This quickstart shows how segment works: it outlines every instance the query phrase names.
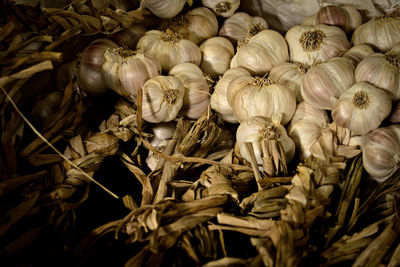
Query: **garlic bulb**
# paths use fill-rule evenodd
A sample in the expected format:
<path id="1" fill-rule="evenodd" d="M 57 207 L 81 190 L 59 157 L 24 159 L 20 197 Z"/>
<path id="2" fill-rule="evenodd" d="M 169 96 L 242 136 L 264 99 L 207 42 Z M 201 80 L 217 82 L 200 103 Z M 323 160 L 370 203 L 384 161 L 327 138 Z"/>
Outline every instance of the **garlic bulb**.
<path id="1" fill-rule="evenodd" d="M 396 104 L 393 105 L 394 107 L 391 114 L 390 118 L 390 122 L 395 123 L 400 123 L 400 101 L 397 101 Z"/>
<path id="2" fill-rule="evenodd" d="M 186 2 L 190 2 L 187 0 L 161 0 L 163 1 L 157 0 L 141 0 L 140 7 L 141 9 L 148 8 L 152 13 L 158 17 L 163 18 L 171 18 L 175 16 L 182 11 L 183 8 Z"/>
<path id="3" fill-rule="evenodd" d="M 184 39 L 190 40 L 196 44 L 198 44 L 204 40 L 212 37 L 216 35 L 218 31 L 218 23 L 217 19 L 215 15 L 212 11 L 207 8 L 203 7 L 198 7 L 189 11 L 185 14 L 177 17 L 169 21 L 164 25 L 161 26 L 161 29 L 169 29 L 182 35 Z"/>
<path id="4" fill-rule="evenodd" d="M 352 36 L 352 41 L 354 45 L 363 44 L 367 44 L 383 52 L 390 50 L 394 45 L 400 42 L 400 18 L 388 17 L 382 17 L 380 18 L 374 18 L 363 24 L 355 30 Z"/>
<path id="5" fill-rule="evenodd" d="M 175 119 L 183 104 L 183 100 L 185 89 L 182 82 L 177 78 L 170 76 L 164 76 L 158 75 L 146 81 L 142 88 L 143 92 L 142 113 L 142 118 L 147 121 L 153 123 L 167 122 Z"/>
<path id="6" fill-rule="evenodd" d="M 319 109 L 315 108 L 306 102 L 304 101 L 297 105 L 296 110 L 291 120 L 287 130 L 289 137 L 294 141 L 296 148 L 296 153 L 302 161 L 307 158 L 312 154 L 310 150 L 315 141 L 317 141 L 321 134 L 323 129 L 328 125 L 329 121 L 326 111 Z"/>
<path id="7" fill-rule="evenodd" d="M 236 138 L 242 157 L 251 162 L 251 158 L 244 146 L 247 141 L 252 143 L 254 152 L 258 166 L 263 164 L 263 151 L 262 147 L 264 141 L 275 140 L 280 143 L 284 152 L 286 157 L 286 161 L 289 162 L 293 158 L 295 151 L 295 145 L 293 141 L 287 134 L 285 128 L 277 121 L 272 121 L 267 119 L 263 117 L 255 116 L 256 117 L 251 117 L 242 122 L 237 129 Z"/>
<path id="8" fill-rule="evenodd" d="M 393 49 L 384 54 L 380 53 L 375 53 L 368 56 L 361 61 L 358 65 L 355 71 L 355 77 L 356 81 L 366 81 L 370 83 L 391 93 L 392 100 L 400 100 L 400 53 L 395 53 Z"/>
<path id="9" fill-rule="evenodd" d="M 239 42 L 237 53 L 233 57 L 231 61 L 231 68 L 237 67 L 241 67 L 245 68 L 255 75 L 262 75 L 271 70 L 274 65 L 288 61 L 289 57 L 287 44 L 286 44 L 285 40 L 281 34 L 273 30 L 263 30 L 255 35 L 246 39 L 243 43 Z"/>
<path id="10" fill-rule="evenodd" d="M 158 75 L 161 73 L 161 65 L 155 57 L 144 53 L 124 48 L 118 48 L 114 49 L 107 49 L 104 55 L 107 61 L 103 64 L 102 73 L 104 80 L 108 87 L 129 100 L 134 100 L 137 95 L 138 88 L 143 86 L 148 79 Z"/>
<path id="11" fill-rule="evenodd" d="M 182 35 L 178 33 L 173 32 L 167 29 L 166 31 L 151 30 L 146 33 L 139 41 L 137 45 L 137 49 L 140 50 L 157 58 L 161 65 L 163 71 L 167 72 L 174 66 L 181 63 L 190 62 L 200 66 L 201 58 L 201 52 L 198 46 L 189 40 L 183 39 Z"/>
<path id="12" fill-rule="evenodd" d="M 173 137 L 176 127 L 176 123 L 174 122 L 167 122 L 165 123 L 160 123 L 154 124 L 152 125 L 150 133 L 153 134 L 153 137 L 149 139 L 150 144 L 159 152 L 162 153 L 167 145 L 169 140 Z M 160 160 L 160 157 L 156 155 L 151 151 L 150 150 L 146 159 L 146 163 L 152 172 L 156 169 L 157 165 Z"/>
<path id="13" fill-rule="evenodd" d="M 290 61 L 293 62 L 309 65 L 316 61 L 325 61 L 333 57 L 340 55 L 343 51 L 347 51 L 350 47 L 350 44 L 344 31 L 337 27 L 325 25 L 321 24 L 322 25 L 311 26 L 297 25 L 293 27 L 287 32 L 285 37 L 289 48 Z"/>
<path id="14" fill-rule="evenodd" d="M 228 68 L 229 70 L 231 59 L 235 53 L 235 50 L 233 46 L 230 41 L 223 37 L 213 37 L 208 39 L 201 44 L 200 48 L 202 55 L 202 59 L 200 67 L 204 72 L 212 76 L 223 75 Z"/>
<path id="15" fill-rule="evenodd" d="M 180 112 L 180 114 L 189 118 L 193 119 L 197 119 L 203 115 L 208 109 L 210 98 L 209 93 L 210 89 L 207 81 L 203 74 L 202 70 L 196 65 L 192 63 L 183 63 L 175 66 L 170 70 L 169 75 L 173 76 L 179 79 L 183 84 L 185 88 L 185 92 L 183 102 L 183 106 Z"/>
<path id="16" fill-rule="evenodd" d="M 59 91 L 55 91 L 50 93 L 45 96 L 33 106 L 31 113 L 33 120 L 34 123 L 40 127 L 44 126 L 45 125 L 47 121 L 51 120 L 60 108 L 61 102 L 63 98 L 63 93 Z"/>
<path id="17" fill-rule="evenodd" d="M 129 28 L 116 33 L 107 38 L 115 42 L 118 46 L 132 49 L 134 50 L 140 38 L 145 34 L 147 30 L 142 25 L 136 24 Z"/>
<path id="18" fill-rule="evenodd" d="M 357 28 L 362 24 L 362 19 L 361 15 L 356 8 L 349 6 L 336 6 L 330 5 L 321 8 L 317 13 L 316 20 L 317 24 L 323 24 L 340 27 L 342 29 L 347 33 L 349 33 L 353 31 Z"/>
<path id="19" fill-rule="evenodd" d="M 231 41 L 235 46 L 238 41 L 244 41 L 247 36 L 252 36 L 265 29 L 268 29 L 268 24 L 264 18 L 256 16 L 253 17 L 248 14 L 244 12 L 237 12 L 230 17 L 225 20 L 218 33 L 218 35 L 226 38 Z"/>
<path id="20" fill-rule="evenodd" d="M 354 46 L 342 55 L 344 56 L 342 57 L 352 60 L 354 66 L 356 66 L 366 57 L 374 53 L 373 49 L 368 45 L 366 44 L 361 44 L 359 45 Z"/>
<path id="21" fill-rule="evenodd" d="M 367 133 L 372 130 L 376 129 L 391 112 L 392 102 L 389 94 L 386 92 L 366 82 L 359 82 L 356 83 L 342 94 L 339 99 L 334 105 L 332 111 L 332 116 L 335 123 L 342 127 L 348 128 L 356 135 L 362 135 Z"/>
<path id="22" fill-rule="evenodd" d="M 354 84 L 354 73 L 355 69 L 351 61 L 347 59 L 339 57 L 335 57 L 328 60 L 328 61 L 312 66 L 305 75 L 302 82 L 301 92 L 303 99 L 316 108 L 331 110 L 333 104 L 331 100 L 332 97 L 338 97 L 346 90 Z"/>
<path id="23" fill-rule="evenodd" d="M 364 144 L 362 147 L 363 165 L 365 169 L 372 177 L 372 178 L 378 182 L 383 182 L 391 177 L 400 167 L 400 124 L 395 124 L 390 126 L 376 129 L 372 131 L 366 136 Z"/>
<path id="24" fill-rule="evenodd" d="M 231 106 L 236 119 L 241 122 L 253 116 L 261 116 L 271 119 L 273 115 L 282 115 L 281 125 L 284 125 L 288 123 L 294 114 L 296 107 L 296 101 L 295 97 L 289 88 L 283 85 L 274 84 L 271 79 L 258 77 L 254 78 L 249 75 L 241 75 L 231 81 L 229 90 L 227 93 L 228 101 Z"/>
<path id="25" fill-rule="evenodd" d="M 224 121 L 231 123 L 239 123 L 235 116 L 229 103 L 227 97 L 227 93 L 230 88 L 229 83 L 234 79 L 239 76 L 250 76 L 250 73 L 246 70 L 242 68 L 232 68 L 227 70 L 224 74 L 219 80 L 215 86 L 213 94 L 211 96 L 211 108 L 220 114 Z"/>
<path id="26" fill-rule="evenodd" d="M 293 63 L 286 62 L 275 65 L 270 71 L 269 76 L 275 83 L 284 85 L 288 87 L 296 97 L 297 102 L 301 102 L 303 99 L 301 95 L 301 90 L 302 80 L 306 73 L 308 69 L 307 67 L 298 63 Z"/>
<path id="27" fill-rule="evenodd" d="M 104 55 L 105 51 L 109 48 L 117 48 L 118 46 L 113 41 L 106 39 L 97 39 L 84 49 L 78 60 L 78 82 L 80 87 L 90 94 L 97 95 L 105 93 L 109 89 L 103 80 L 101 73 L 102 67 L 105 61 Z"/>
<path id="28" fill-rule="evenodd" d="M 202 5 L 209 8 L 214 11 L 217 15 L 224 17 L 228 17 L 232 16 L 239 7 L 240 5 L 240 0 L 202 0 Z"/>

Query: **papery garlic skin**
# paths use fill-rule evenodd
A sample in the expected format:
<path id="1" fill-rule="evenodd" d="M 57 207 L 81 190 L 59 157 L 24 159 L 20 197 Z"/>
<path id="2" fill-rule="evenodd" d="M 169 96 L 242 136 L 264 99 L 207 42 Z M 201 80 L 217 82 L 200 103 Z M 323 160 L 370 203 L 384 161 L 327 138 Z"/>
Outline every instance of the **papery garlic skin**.
<path id="1" fill-rule="evenodd" d="M 392 53 L 388 52 L 384 54 L 380 53 L 375 53 L 368 56 L 361 61 L 357 66 L 355 73 L 355 77 L 356 81 L 366 81 L 382 89 L 386 90 L 391 93 L 392 100 L 400 100 L 400 53 Z"/>
<path id="2" fill-rule="evenodd" d="M 104 56 L 105 51 L 110 48 L 117 48 L 118 46 L 113 41 L 106 39 L 97 39 L 85 48 L 78 60 L 78 74 L 77 72 L 78 82 L 79 86 L 83 89 L 88 93 L 94 95 L 99 95 L 103 94 L 108 91 L 108 87 L 104 81 L 101 73 L 103 64 L 106 60 Z"/>
<path id="3" fill-rule="evenodd" d="M 295 145 L 293 141 L 287 134 L 285 128 L 281 124 L 273 122 L 263 117 L 255 116 L 256 117 L 251 117 L 242 122 L 239 126 L 236 133 L 236 138 L 242 157 L 251 162 L 251 158 L 244 146 L 247 141 L 252 143 L 255 156 L 258 165 L 262 165 L 263 161 L 262 142 L 270 140 L 275 140 L 281 145 L 286 157 L 286 161 L 289 162 L 292 160 L 295 152 Z"/>
<path id="4" fill-rule="evenodd" d="M 137 95 L 138 88 L 143 86 L 148 79 L 158 75 L 161 73 L 161 66 L 157 59 L 150 55 L 140 52 L 122 48 L 115 49 L 107 49 L 104 55 L 106 61 L 103 65 L 102 75 L 108 87 L 129 100 L 133 101 Z"/>
<path id="5" fill-rule="evenodd" d="M 224 17 L 228 17 L 232 16 L 239 7 L 240 5 L 240 0 L 202 0 L 202 5 L 209 8 L 214 11 L 217 15 Z"/>
<path id="6" fill-rule="evenodd" d="M 181 34 L 177 33 L 167 30 L 164 32 L 156 30 L 149 30 L 139 41 L 137 47 L 138 50 L 141 50 L 157 58 L 161 65 L 163 71 L 167 72 L 174 66 L 178 64 L 188 62 L 200 65 L 201 59 L 201 53 L 200 49 L 196 44 L 189 40 L 183 39 Z"/>
<path id="7" fill-rule="evenodd" d="M 363 165 L 365 169 L 372 177 L 376 182 L 383 182 L 390 178 L 400 167 L 400 124 L 394 124 L 394 125 L 379 128 L 372 131 L 366 136 L 362 149 Z"/>
<path id="8" fill-rule="evenodd" d="M 351 47 L 347 52 L 343 54 L 343 57 L 352 60 L 353 64 L 355 67 L 366 57 L 374 53 L 373 49 L 368 45 L 366 44 L 362 44 Z"/>
<path id="9" fill-rule="evenodd" d="M 183 8 L 187 0 L 141 0 L 140 7 L 142 9 L 147 8 L 155 15 L 160 18 L 171 18 L 175 16 L 182 11 Z"/>
<path id="10" fill-rule="evenodd" d="M 317 19 L 317 14 L 315 14 L 310 16 L 309 16 L 305 18 L 304 19 L 301 24 L 301 25 L 306 26 L 314 26 L 318 24 Z"/>
<path id="11" fill-rule="evenodd" d="M 317 14 L 316 19 L 317 24 L 323 24 L 340 27 L 342 29 L 347 33 L 349 33 L 353 31 L 362 24 L 362 19 L 361 15 L 356 8 L 349 6 L 336 6 L 330 5 L 321 8 Z"/>
<path id="12" fill-rule="evenodd" d="M 289 88 L 283 85 L 274 84 L 271 79 L 257 77 L 255 78 L 249 75 L 245 75 L 235 78 L 229 85 L 230 89 L 227 93 L 228 101 L 231 106 L 236 119 L 240 122 L 254 116 L 261 116 L 270 119 L 275 115 L 282 114 L 281 124 L 286 125 L 292 117 L 296 108 L 296 101 L 295 97 Z"/>
<path id="13" fill-rule="evenodd" d="M 332 111 L 332 116 L 335 123 L 342 127 L 348 128 L 356 135 L 363 135 L 377 128 L 382 122 L 391 112 L 392 102 L 389 93 L 370 84 L 365 82 L 358 82 L 342 94 L 339 99 L 334 105 Z"/>
<path id="14" fill-rule="evenodd" d="M 263 30 L 250 38 L 239 45 L 236 53 L 231 60 L 231 68 L 238 67 L 246 68 L 249 72 L 255 75 L 262 75 L 271 70 L 274 65 L 285 62 L 289 60 L 288 48 L 285 40 L 281 34 L 273 30 Z"/>
<path id="15" fill-rule="evenodd" d="M 321 127 L 325 127 L 329 124 L 329 119 L 326 111 L 325 110 L 316 108 L 312 106 L 312 105 L 305 101 L 298 103 L 296 107 L 296 110 L 290 122 L 291 124 L 295 123 L 300 120 L 305 121 L 311 122 L 320 126 Z"/>
<path id="16" fill-rule="evenodd" d="M 239 76 L 251 76 L 249 72 L 242 68 L 232 68 L 227 70 L 217 83 L 214 88 L 214 92 L 211 96 L 211 108 L 220 114 L 224 121 L 231 123 L 239 123 L 235 116 L 229 103 L 227 97 L 227 92 L 231 89 L 229 85 L 231 81 Z"/>
<path id="17" fill-rule="evenodd" d="M 223 75 L 230 67 L 230 63 L 232 58 L 236 51 L 230 41 L 223 37 L 213 37 L 206 40 L 200 45 L 200 49 L 202 54 L 202 59 L 200 67 L 204 72 L 212 76 Z"/>
<path id="18" fill-rule="evenodd" d="M 248 14 L 244 12 L 237 12 L 230 17 L 225 20 L 218 33 L 218 35 L 226 38 L 231 41 L 235 46 L 238 41 L 244 41 L 247 36 L 253 36 L 264 29 L 268 29 L 268 24 L 264 18 L 256 16 L 253 17 Z"/>
<path id="19" fill-rule="evenodd" d="M 325 62 L 312 66 L 305 75 L 302 82 L 301 92 L 303 99 L 316 108 L 322 109 L 331 110 L 333 105 L 332 101 L 332 97 L 339 97 L 342 93 L 353 85 L 355 81 L 354 76 L 355 68 L 350 60 L 340 57 L 335 57 Z"/>
<path id="20" fill-rule="evenodd" d="M 383 52 L 390 50 L 394 45 L 400 42 L 400 18 L 388 17 L 382 17 L 380 18 L 374 18 L 363 24 L 355 30 L 352 36 L 352 42 L 356 45 L 363 44 L 367 44 Z"/>
<path id="21" fill-rule="evenodd" d="M 286 33 L 285 37 L 289 48 L 290 60 L 292 62 L 310 65 L 317 61 L 325 61 L 333 57 L 339 56 L 343 51 L 347 51 L 350 47 L 350 44 L 344 31 L 336 26 L 331 26 L 320 24 L 321 25 L 311 26 L 297 25 L 293 27 Z"/>
<path id="22" fill-rule="evenodd" d="M 175 77 L 158 75 L 146 81 L 142 89 L 143 90 L 142 113 L 142 118 L 147 121 L 152 123 L 169 122 L 176 118 L 183 104 L 185 89 L 182 82 Z"/>
<path id="23" fill-rule="evenodd" d="M 170 70 L 169 75 L 173 76 L 179 79 L 183 84 L 185 88 L 185 93 L 183 102 L 183 106 L 180 112 L 180 114 L 189 118 L 193 119 L 197 119 L 201 117 L 208 109 L 210 98 L 209 92 L 210 90 L 209 85 L 201 69 L 196 65 L 192 63 L 183 63 L 175 66 Z"/>
<path id="24" fill-rule="evenodd" d="M 288 87 L 296 97 L 297 102 L 303 101 L 301 94 L 301 90 L 302 80 L 306 73 L 308 69 L 306 66 L 296 63 L 284 62 L 274 66 L 270 71 L 269 76 L 275 83 L 284 85 Z"/>
<path id="25" fill-rule="evenodd" d="M 162 153 L 167 145 L 169 140 L 173 137 L 176 127 L 176 122 L 167 122 L 163 123 L 152 124 L 150 131 L 150 133 L 154 135 L 148 140 L 150 143 L 157 151 Z M 150 150 L 145 162 L 152 172 L 156 169 L 157 165 L 160 160 L 160 157 L 156 155 Z"/>

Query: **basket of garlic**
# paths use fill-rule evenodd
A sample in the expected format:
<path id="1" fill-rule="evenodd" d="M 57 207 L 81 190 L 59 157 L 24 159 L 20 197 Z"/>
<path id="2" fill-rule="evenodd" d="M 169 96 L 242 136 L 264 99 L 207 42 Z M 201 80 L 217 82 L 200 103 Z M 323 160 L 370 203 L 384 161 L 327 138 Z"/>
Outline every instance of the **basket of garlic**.
<path id="1" fill-rule="evenodd" d="M 22 1 L 0 2 L 0 84 L 1 118 L 0 191 L 2 218 L 0 224 L 0 266 L 123 266 L 327 266 L 341 264 L 348 266 L 398 266 L 400 262 L 400 170 L 400 29 L 399 4 L 376 0 L 354 3 L 338 0 L 325 1 L 223 0 L 142 0 Z"/>

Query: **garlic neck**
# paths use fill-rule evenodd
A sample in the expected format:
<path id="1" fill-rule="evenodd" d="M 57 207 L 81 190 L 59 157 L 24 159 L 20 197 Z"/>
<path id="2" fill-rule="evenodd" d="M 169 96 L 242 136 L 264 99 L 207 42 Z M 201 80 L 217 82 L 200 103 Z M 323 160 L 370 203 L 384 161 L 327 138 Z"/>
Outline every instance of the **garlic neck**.
<path id="1" fill-rule="evenodd" d="M 386 61 L 387 62 L 392 66 L 396 68 L 400 69 L 400 55 L 398 54 L 386 54 L 384 57 Z"/>
<path id="2" fill-rule="evenodd" d="M 312 52 L 318 50 L 326 37 L 326 35 L 320 30 L 316 30 L 312 31 L 308 31 L 303 33 L 300 38 L 299 41 L 304 51 L 308 52 Z"/>
<path id="3" fill-rule="evenodd" d="M 264 124 L 262 128 L 259 130 L 259 134 L 264 138 L 270 140 L 276 140 L 280 138 L 282 134 L 280 130 L 272 124 L 267 123 L 269 124 Z"/>
<path id="4" fill-rule="evenodd" d="M 352 102 L 354 106 L 355 107 L 359 109 L 364 109 L 368 107 L 370 102 L 370 98 L 366 92 L 362 91 L 359 91 L 354 94 L 354 96 Z"/>
<path id="5" fill-rule="evenodd" d="M 178 96 L 178 94 L 176 90 L 171 89 L 169 90 L 168 90 L 164 93 L 163 100 L 164 101 L 169 105 L 173 105 L 176 101 Z"/>
<path id="6" fill-rule="evenodd" d="M 216 5 L 215 10 L 216 12 L 221 13 L 225 13 L 232 9 L 232 4 L 229 2 L 220 2 Z"/>
<path id="7" fill-rule="evenodd" d="M 173 31 L 169 29 L 166 29 L 165 31 L 161 33 L 160 38 L 161 40 L 165 42 L 174 43 L 178 42 L 183 38 L 181 34 Z"/>

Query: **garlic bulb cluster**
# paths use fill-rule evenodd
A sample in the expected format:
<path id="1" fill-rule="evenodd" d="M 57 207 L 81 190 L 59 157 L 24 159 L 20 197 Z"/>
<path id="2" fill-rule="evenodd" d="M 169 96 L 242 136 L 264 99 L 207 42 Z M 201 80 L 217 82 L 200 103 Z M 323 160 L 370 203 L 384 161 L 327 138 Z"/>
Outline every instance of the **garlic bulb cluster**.
<path id="1" fill-rule="evenodd" d="M 367 22 L 363 24 L 355 30 L 352 36 L 352 42 L 356 45 L 363 44 L 367 44 L 383 52 L 390 50 L 394 45 L 400 42 L 400 17 L 382 17 L 380 18 L 374 18 Z"/>
<path id="2" fill-rule="evenodd" d="M 182 109 L 181 108 L 180 114 L 186 117 L 193 119 L 197 119 L 201 117 L 208 109 L 209 104 L 210 100 L 209 92 L 210 90 L 209 85 L 201 69 L 196 65 L 192 63 L 183 63 L 175 66 L 170 70 L 169 75 L 173 76 L 177 78 L 183 83 L 185 90 Z"/>
<path id="3" fill-rule="evenodd" d="M 357 9 L 353 7 L 349 6 L 338 6 L 330 5 L 321 8 L 318 12 L 316 16 L 316 24 L 323 24 L 340 27 L 342 29 L 347 33 L 353 32 L 357 28 L 362 24 L 362 19 L 361 15 Z"/>
<path id="4" fill-rule="evenodd" d="M 263 147 L 268 141 L 273 140 L 280 144 L 283 150 L 286 157 L 286 161 L 288 162 L 292 160 L 294 156 L 295 152 L 295 145 L 292 139 L 288 136 L 286 131 L 284 127 L 280 124 L 278 120 L 271 121 L 263 117 L 255 116 L 256 117 L 251 117 L 241 123 L 237 129 L 236 138 L 240 150 L 240 154 L 248 161 L 251 161 L 251 158 L 244 146 L 246 142 L 252 143 L 255 156 L 258 165 L 262 165 L 263 163 L 264 149 Z"/>
<path id="5" fill-rule="evenodd" d="M 110 48 L 116 48 L 119 46 L 112 41 L 108 39 L 97 39 L 85 48 L 78 60 L 78 82 L 79 86 L 89 94 L 98 95 L 105 93 L 108 89 L 108 88 L 103 79 L 101 73 L 103 64 L 106 60 L 104 56 L 105 51 Z"/>
<path id="6" fill-rule="evenodd" d="M 141 0 L 140 7 L 141 9 L 148 8 L 152 13 L 158 17 L 163 18 L 171 18 L 175 16 L 182 11 L 183 8 L 185 4 L 189 0 L 162 0 L 164 1 L 156 0 Z"/>
<path id="7" fill-rule="evenodd" d="M 200 67 L 204 72 L 212 76 L 223 75 L 225 71 L 229 69 L 231 60 L 234 54 L 235 54 L 235 50 L 233 46 L 230 41 L 223 37 L 212 37 L 203 42 L 200 46 L 200 48 L 202 55 L 202 59 Z"/>
<path id="8" fill-rule="evenodd" d="M 363 135 L 377 128 L 382 122 L 391 112 L 392 102 L 389 93 L 370 84 L 365 82 L 356 83 L 342 94 L 339 99 L 334 105 L 332 111 L 332 116 L 337 125 L 348 128 L 356 135 Z"/>
<path id="9" fill-rule="evenodd" d="M 281 34 L 273 30 L 266 29 L 247 39 L 243 42 L 239 42 L 237 52 L 233 57 L 231 61 L 231 68 L 237 67 L 241 67 L 245 68 L 255 75 L 262 75 L 271 70 L 275 65 L 289 60 L 288 48 L 285 40 Z"/>
<path id="10" fill-rule="evenodd" d="M 169 29 L 182 35 L 184 39 L 190 40 L 196 44 L 198 44 L 204 40 L 216 35 L 218 31 L 218 23 L 217 19 L 215 15 L 212 11 L 207 8 L 203 7 L 198 7 L 189 11 L 185 14 L 177 17 L 169 21 L 164 25 L 161 26 L 161 29 Z"/>
<path id="11" fill-rule="evenodd" d="M 344 56 L 342 57 L 352 60 L 353 64 L 355 67 L 366 57 L 374 53 L 373 49 L 368 45 L 366 44 L 361 44 L 359 45 L 354 46 L 342 55 Z"/>
<path id="12" fill-rule="evenodd" d="M 291 28 L 287 32 L 285 37 L 289 48 L 290 61 L 307 65 L 311 65 L 317 61 L 325 61 L 333 57 L 338 56 L 344 51 L 346 51 L 350 48 L 350 44 L 344 31 L 338 27 L 319 24 L 321 25 L 311 26 L 297 25 Z"/>
<path id="13" fill-rule="evenodd" d="M 292 117 L 296 108 L 296 99 L 295 97 L 289 88 L 283 85 L 274 84 L 272 80 L 268 78 L 258 77 L 254 77 L 245 74 L 233 79 L 229 86 L 230 87 L 227 93 L 228 101 L 237 120 L 241 122 L 253 116 L 261 116 L 270 119 L 275 115 L 282 115 L 281 124 L 286 125 Z"/>
<path id="14" fill-rule="evenodd" d="M 226 38 L 231 41 L 235 46 L 238 41 L 244 41 L 247 36 L 254 36 L 259 32 L 263 30 L 268 29 L 268 24 L 264 18 L 256 16 L 253 17 L 248 14 L 244 12 L 237 12 L 230 17 L 225 20 L 218 33 L 218 35 Z"/>
<path id="15" fill-rule="evenodd" d="M 290 138 L 294 141 L 296 149 L 296 153 L 301 161 L 307 158 L 311 155 L 311 147 L 321 135 L 323 128 L 327 126 L 329 121 L 327 114 L 324 110 L 315 108 L 306 102 L 305 101 L 298 104 L 294 115 L 288 127 L 288 134 Z"/>
<path id="16" fill-rule="evenodd" d="M 143 92 L 142 111 L 142 118 L 147 121 L 152 123 L 169 122 L 176 118 L 183 104 L 183 101 L 185 90 L 183 83 L 178 79 L 172 76 L 166 76 L 158 75 L 146 81 L 142 88 Z"/>
<path id="17" fill-rule="evenodd" d="M 162 153 L 167 145 L 169 140 L 173 137 L 176 127 L 176 123 L 174 122 L 168 122 L 164 123 L 152 124 L 152 126 L 149 133 L 153 134 L 153 137 L 149 139 L 150 144 L 159 152 Z M 149 151 L 149 153 L 146 159 L 146 163 L 152 172 L 156 169 L 157 165 L 160 160 L 160 157 L 156 155 L 151 151 Z"/>
<path id="18" fill-rule="evenodd" d="M 354 74 L 355 69 L 351 60 L 340 57 L 336 57 L 316 65 L 312 66 L 305 75 L 302 82 L 301 92 L 303 99 L 315 107 L 321 109 L 331 110 L 333 105 L 332 101 L 332 97 L 339 97 L 343 92 L 351 87 L 355 83 Z"/>
<path id="19" fill-rule="evenodd" d="M 372 178 L 378 182 L 383 182 L 391 177 L 400 167 L 400 124 L 396 124 L 389 126 L 376 129 L 372 131 L 366 136 L 362 149 L 363 165 L 365 169 L 372 177 Z"/>
<path id="20" fill-rule="evenodd" d="M 276 65 L 270 70 L 269 76 L 275 83 L 284 85 L 288 87 L 296 97 L 297 102 L 301 102 L 303 99 L 301 95 L 301 89 L 302 81 L 309 67 L 296 63 L 285 62 Z"/>
<path id="21" fill-rule="evenodd" d="M 228 17 L 232 16 L 239 7 L 240 5 L 240 0 L 202 0 L 202 5 L 209 8 L 214 11 L 217 15 L 224 17 Z"/>
<path id="22" fill-rule="evenodd" d="M 161 73 L 161 65 L 155 57 L 138 51 L 134 51 L 124 48 L 118 48 L 114 49 L 107 49 L 104 55 L 106 61 L 103 65 L 102 70 L 103 68 L 102 75 L 108 87 L 129 100 L 133 100 L 136 99 L 138 88 L 143 86 L 148 79 L 158 75 Z"/>
<path id="23" fill-rule="evenodd" d="M 250 73 L 246 70 L 242 68 L 232 68 L 227 70 L 224 74 L 219 80 L 215 86 L 213 94 L 211 96 L 211 108 L 220 114 L 223 120 L 230 123 L 238 123 L 238 120 L 236 118 L 228 101 L 227 94 L 231 87 L 229 86 L 232 80 L 239 76 L 250 76 Z"/>
<path id="24" fill-rule="evenodd" d="M 394 49 L 390 50 L 384 54 L 380 53 L 375 53 L 368 56 L 363 59 L 357 66 L 355 73 L 355 77 L 356 81 L 366 81 L 370 83 L 391 93 L 392 100 L 400 100 L 400 51 L 397 51 L 395 47 Z"/>
<path id="25" fill-rule="evenodd" d="M 174 66 L 178 64 L 188 62 L 200 65 L 201 59 L 201 53 L 200 49 L 196 44 L 189 40 L 183 38 L 181 34 L 172 31 L 168 29 L 165 31 L 151 30 L 147 32 L 139 41 L 137 45 L 137 49 L 142 51 L 155 57 L 160 63 L 163 71 L 167 72 Z"/>

